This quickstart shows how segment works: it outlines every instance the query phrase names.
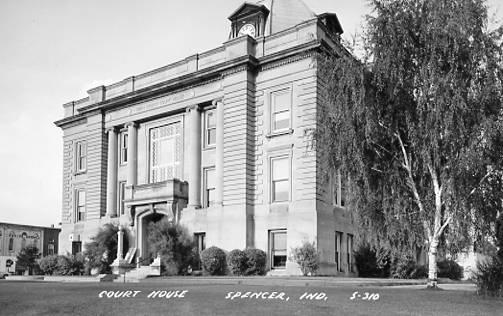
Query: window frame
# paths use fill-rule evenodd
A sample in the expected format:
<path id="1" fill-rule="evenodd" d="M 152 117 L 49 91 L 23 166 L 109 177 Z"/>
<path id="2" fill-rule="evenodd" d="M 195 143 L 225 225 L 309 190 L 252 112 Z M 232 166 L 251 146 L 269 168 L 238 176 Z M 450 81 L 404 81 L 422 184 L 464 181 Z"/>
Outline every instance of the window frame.
<path id="1" fill-rule="evenodd" d="M 199 256 L 200 257 L 201 252 L 206 249 L 206 232 L 196 232 L 198 233 L 194 233 L 194 238 L 196 246 Z M 199 259 L 195 268 L 198 270 L 201 270 L 202 268 L 201 264 L 201 260 Z"/>
<path id="2" fill-rule="evenodd" d="M 47 249 L 48 253 L 46 254 L 50 255 L 54 255 L 55 253 L 55 247 L 54 243 L 50 242 L 48 244 L 48 251 Z"/>
<path id="3" fill-rule="evenodd" d="M 269 258 L 270 256 L 269 265 L 271 270 L 285 270 L 288 260 L 288 240 L 287 229 L 276 229 L 274 230 L 270 230 L 269 233 Z M 274 236 L 278 234 L 284 234 L 285 236 L 285 249 L 275 249 L 274 240 Z M 281 254 L 282 258 L 284 255 L 285 259 L 284 261 L 285 263 L 284 267 L 281 265 L 277 266 L 273 263 L 275 263 L 275 253 L 278 252 L 283 252 L 284 250 L 284 254 L 285 255 Z"/>
<path id="4" fill-rule="evenodd" d="M 270 110 L 269 108 L 270 116 L 270 122 L 269 129 L 272 134 L 284 132 L 292 129 L 292 119 L 293 99 L 292 86 L 287 86 L 289 87 L 285 87 L 269 92 L 269 98 Z M 276 102 L 275 96 L 283 94 L 288 94 L 289 100 L 288 108 L 285 110 L 276 110 Z M 275 128 L 276 123 L 275 118 L 277 114 L 286 113 L 284 112 L 288 112 L 288 126 L 283 128 Z"/>
<path id="5" fill-rule="evenodd" d="M 270 203 L 279 203 L 290 202 L 292 194 L 291 193 L 292 173 L 291 162 L 291 158 L 289 154 L 285 154 L 281 155 L 277 155 L 269 157 L 269 189 Z M 288 179 L 281 178 L 276 180 L 274 177 L 274 161 L 278 160 L 286 160 L 287 164 L 288 175 Z M 287 182 L 288 191 L 288 195 L 287 199 L 283 200 L 276 200 L 275 187 L 275 182 L 283 182 L 283 180 Z"/>
<path id="6" fill-rule="evenodd" d="M 117 203 L 119 210 L 118 214 L 120 216 L 125 214 L 125 206 L 124 202 L 125 198 L 125 193 L 126 181 L 119 181 L 118 183 L 117 194 L 118 192 L 117 196 L 118 200 Z"/>
<path id="7" fill-rule="evenodd" d="M 119 134 L 119 164 L 121 165 L 125 165 L 128 163 L 129 153 L 128 143 L 129 139 L 129 135 L 127 130 L 121 130 Z"/>
<path id="8" fill-rule="evenodd" d="M 152 133 L 154 130 L 169 126 L 173 124 L 176 132 L 176 124 L 180 124 L 180 133 L 173 133 L 173 135 L 169 137 L 173 142 L 173 160 L 172 165 L 167 164 L 166 166 L 169 167 L 169 166 L 173 167 L 173 178 L 177 178 L 176 172 L 178 167 L 180 171 L 179 177 L 181 177 L 183 172 L 183 148 L 180 150 L 182 151 L 181 156 L 179 160 L 177 160 L 177 141 L 181 142 L 183 147 L 183 125 L 181 121 L 177 119 L 172 121 L 157 123 L 149 127 L 148 127 L 146 135 L 148 144 L 147 150 L 148 152 L 148 183 L 152 184 L 154 183 L 158 183 L 170 180 L 167 176 L 165 180 L 159 181 L 153 181 L 153 174 L 154 170 L 161 167 L 154 168 L 153 163 L 153 144 Z M 161 140 L 153 140 L 159 142 Z M 179 136 L 180 140 L 177 139 Z"/>
<path id="9" fill-rule="evenodd" d="M 83 140 L 75 142 L 75 172 L 78 173 L 82 173 L 86 172 L 87 168 L 87 141 Z"/>
<path id="10" fill-rule="evenodd" d="M 216 123 L 217 117 L 216 108 L 210 108 L 204 111 L 204 122 L 203 126 L 204 130 L 203 136 L 204 134 L 203 148 L 207 149 L 216 147 L 216 139 L 217 125 L 217 121 Z M 214 132 L 215 136 L 215 139 L 213 143 L 209 142 L 210 131 Z M 209 123 L 209 117 L 211 116 L 213 117 L 215 122 L 214 126 L 210 126 Z"/>
<path id="11" fill-rule="evenodd" d="M 9 237 L 8 251 L 11 252 L 15 251 L 14 250 L 14 239 L 13 237 Z"/>
<path id="12" fill-rule="evenodd" d="M 87 197 L 86 190 L 81 188 L 79 189 L 75 189 L 75 193 L 74 214 L 74 223 L 83 222 L 86 220 L 86 211 Z M 83 204 L 81 202 L 80 194 L 82 191 L 84 199 Z M 83 211 L 80 210 L 83 209 Z"/>
<path id="13" fill-rule="evenodd" d="M 347 204 L 346 197 L 346 191 L 347 189 L 345 184 L 343 189 L 343 183 L 341 173 L 339 168 L 335 171 L 336 172 L 331 174 L 330 181 L 330 187 L 331 193 L 330 191 L 332 201 L 332 205 L 342 208 L 345 208 Z"/>
<path id="14" fill-rule="evenodd" d="M 348 234 L 350 233 L 346 234 L 347 242 L 346 248 L 347 250 L 347 260 L 348 272 L 354 272 L 353 269 L 353 264 L 354 262 L 352 254 L 353 254 L 353 250 L 354 244 L 353 245 L 354 239 L 354 238 L 353 234 Z"/>
<path id="15" fill-rule="evenodd" d="M 343 232 L 339 231 L 335 231 L 335 249 L 334 247 L 335 253 L 334 252 L 335 258 L 335 262 L 337 266 L 337 272 L 343 272 L 342 265 L 342 244 Z"/>
<path id="16" fill-rule="evenodd" d="M 209 191 L 211 191 L 215 192 L 216 190 L 216 167 L 214 166 L 209 166 L 211 167 L 207 167 L 203 168 L 203 199 L 202 199 L 204 207 L 209 207 L 216 201 L 210 201 L 209 198 Z M 208 172 L 212 170 L 215 174 L 215 182 L 214 187 L 210 188 L 208 186 Z"/>

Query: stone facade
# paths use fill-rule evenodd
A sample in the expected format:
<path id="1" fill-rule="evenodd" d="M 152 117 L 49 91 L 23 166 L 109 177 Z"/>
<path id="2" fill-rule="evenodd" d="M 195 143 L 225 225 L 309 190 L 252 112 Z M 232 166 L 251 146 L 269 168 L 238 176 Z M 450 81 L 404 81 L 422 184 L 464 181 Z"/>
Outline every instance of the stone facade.
<path id="1" fill-rule="evenodd" d="M 162 215 L 186 225 L 199 240 L 200 248 L 214 245 L 229 251 L 236 248 L 255 247 L 268 252 L 270 270 L 275 273 L 299 274 L 298 266 L 287 259 L 292 248 L 300 245 L 304 241 L 315 241 L 321 253 L 321 274 L 352 274 L 351 242 L 354 231 L 351 212 L 340 205 L 341 190 L 324 179 L 316 153 L 311 147 L 309 132 L 316 127 L 318 111 L 324 95 L 322 80 L 319 75 L 317 57 L 323 51 L 338 54 L 347 54 L 339 41 L 342 30 L 335 14 L 315 15 L 299 0 L 288 6 L 285 1 L 261 1 L 256 4 L 245 3 L 231 15 L 231 37 L 222 46 L 152 71 L 109 85 L 90 89 L 88 97 L 64 105 L 65 117 L 55 123 L 64 131 L 63 207 L 60 252 L 79 251 L 84 243 L 105 223 L 116 222 L 125 227 L 131 246 L 129 259 L 150 257 L 146 237 L 147 224 Z"/>
<path id="2" fill-rule="evenodd" d="M 6 223 L 0 222 L 0 275 L 8 273 L 16 273 L 16 257 L 20 250 L 26 246 L 30 245 L 34 245 L 39 249 L 41 257 L 58 253 L 58 243 L 60 230 L 62 229 L 50 227 L 44 227 Z"/>

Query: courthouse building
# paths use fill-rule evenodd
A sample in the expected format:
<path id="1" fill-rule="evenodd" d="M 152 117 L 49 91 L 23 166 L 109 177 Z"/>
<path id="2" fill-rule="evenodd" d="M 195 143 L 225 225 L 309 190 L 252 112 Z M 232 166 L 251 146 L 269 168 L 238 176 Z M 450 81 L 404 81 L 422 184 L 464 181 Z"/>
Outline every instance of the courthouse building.
<path id="1" fill-rule="evenodd" d="M 38 248 L 41 257 L 58 253 L 58 240 L 61 229 L 52 227 L 44 227 L 0 222 L 0 275 L 16 273 L 16 257 L 21 250 L 27 246 L 32 245 Z M 21 267 L 17 267 L 18 274 Z"/>
<path id="2" fill-rule="evenodd" d="M 64 117 L 55 124 L 63 130 L 64 153 L 62 231 L 59 252 L 78 252 L 103 224 L 114 221 L 124 227 L 130 248 L 126 259 L 130 261 L 152 257 L 148 249 L 148 224 L 165 217 L 185 225 L 198 241 L 199 248 L 217 246 L 228 251 L 252 246 L 268 253 L 268 268 L 273 273 L 300 274 L 296 264 L 288 260 L 291 248 L 301 245 L 303 241 L 315 242 L 321 253 L 321 274 L 350 274 L 354 272 L 352 254 L 354 231 L 351 212 L 344 207 L 344 189 L 338 176 L 327 182 L 322 172 L 323 165 L 311 145 L 309 134 L 318 124 L 318 115 L 324 93 L 317 60 L 318 53 L 327 52 L 338 55 L 347 53 L 340 43 L 341 26 L 335 13 L 314 14 L 301 0 L 270 0 L 243 4 L 229 16 L 229 30 L 222 29 L 223 38 L 230 33 L 227 41 L 214 49 L 191 56 L 175 63 L 104 86 L 91 89 L 85 98 L 64 104 Z"/>

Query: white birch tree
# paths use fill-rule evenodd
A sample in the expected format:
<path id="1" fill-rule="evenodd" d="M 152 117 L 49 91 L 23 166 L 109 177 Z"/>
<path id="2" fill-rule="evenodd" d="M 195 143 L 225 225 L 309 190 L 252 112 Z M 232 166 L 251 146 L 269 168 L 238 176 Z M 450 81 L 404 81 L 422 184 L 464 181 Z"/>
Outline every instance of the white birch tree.
<path id="1" fill-rule="evenodd" d="M 427 244 L 429 264 L 428 274 L 429 286 L 437 287 L 437 254 L 442 235 L 453 244 L 460 243 L 471 229 L 482 235 L 489 233 L 497 215 L 502 210 L 503 130 L 503 78 L 502 29 L 488 30 L 487 9 L 483 0 L 372 0 L 373 16 L 368 18 L 364 35 L 365 56 L 360 62 L 347 55 L 320 59 L 319 68 L 326 87 L 326 105 L 320 113 L 321 123 L 315 133 L 316 145 L 333 170 L 340 168 L 350 175 L 350 204 L 358 213 L 362 229 L 373 233 L 376 240 L 392 248 L 401 248 Z"/>

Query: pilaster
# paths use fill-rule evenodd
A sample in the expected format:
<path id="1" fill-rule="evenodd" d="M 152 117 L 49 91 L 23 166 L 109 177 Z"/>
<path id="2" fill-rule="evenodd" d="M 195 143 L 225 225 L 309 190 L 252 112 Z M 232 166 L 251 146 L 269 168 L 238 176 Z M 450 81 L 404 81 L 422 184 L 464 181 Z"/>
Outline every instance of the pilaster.
<path id="1" fill-rule="evenodd" d="M 116 128 L 110 128 L 106 131 L 108 134 L 108 153 L 107 176 L 107 189 L 106 214 L 109 217 L 117 217 L 117 148 L 117 140 L 118 134 Z"/>

